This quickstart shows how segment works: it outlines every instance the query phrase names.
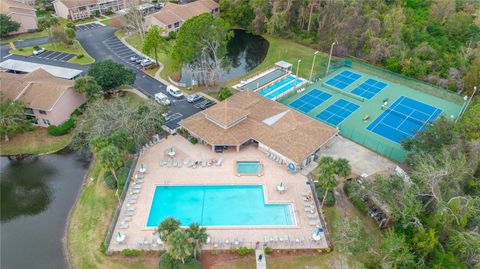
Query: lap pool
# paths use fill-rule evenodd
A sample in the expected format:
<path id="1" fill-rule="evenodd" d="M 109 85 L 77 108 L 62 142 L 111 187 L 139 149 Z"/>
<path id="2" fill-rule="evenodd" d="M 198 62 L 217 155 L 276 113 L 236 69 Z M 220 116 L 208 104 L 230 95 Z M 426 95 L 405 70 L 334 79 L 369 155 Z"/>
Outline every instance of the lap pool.
<path id="1" fill-rule="evenodd" d="M 198 223 L 203 226 L 293 226 L 295 223 L 293 212 L 293 206 L 290 204 L 266 204 L 264 196 L 263 186 L 259 185 L 216 185 L 212 186 L 156 186 L 147 222 L 147 227 L 155 227 L 167 217 L 173 217 L 179 220 L 182 226 L 186 226 L 192 223 Z"/>

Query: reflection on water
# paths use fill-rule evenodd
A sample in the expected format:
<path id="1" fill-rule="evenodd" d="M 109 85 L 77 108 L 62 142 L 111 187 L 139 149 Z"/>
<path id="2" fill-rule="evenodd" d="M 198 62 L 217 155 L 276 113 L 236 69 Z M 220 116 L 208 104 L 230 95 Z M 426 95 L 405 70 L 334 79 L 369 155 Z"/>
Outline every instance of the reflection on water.
<path id="1" fill-rule="evenodd" d="M 234 36 L 229 41 L 227 45 L 227 64 L 223 69 L 221 74 L 220 81 L 227 81 L 240 76 L 251 70 L 263 62 L 267 52 L 269 44 L 263 37 L 245 32 L 246 31 L 237 29 L 233 30 Z M 192 79 L 191 69 L 186 66 L 182 67 L 182 76 L 180 82 L 190 84 Z"/>
<path id="2" fill-rule="evenodd" d="M 87 166 L 87 163 L 81 160 L 73 153 L 58 153 L 16 161 L 11 161 L 4 157 L 0 158 L 1 218 L 1 268 L 66 268 L 66 264 L 62 241 L 68 214 L 80 189 Z"/>

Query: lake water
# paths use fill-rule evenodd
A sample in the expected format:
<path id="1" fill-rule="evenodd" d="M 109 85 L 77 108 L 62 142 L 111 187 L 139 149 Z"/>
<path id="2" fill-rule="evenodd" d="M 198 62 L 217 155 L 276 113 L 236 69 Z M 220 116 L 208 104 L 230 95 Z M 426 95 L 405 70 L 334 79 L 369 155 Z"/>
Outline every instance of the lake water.
<path id="1" fill-rule="evenodd" d="M 80 190 L 88 166 L 87 162 L 83 161 L 74 153 L 64 152 L 29 158 L 19 161 L 12 161 L 4 157 L 0 158 L 1 221 L 1 268 L 67 268 L 67 264 L 62 241 L 68 214 L 73 205 Z"/>
<path id="2" fill-rule="evenodd" d="M 239 77 L 262 63 L 268 51 L 269 43 L 262 36 L 250 34 L 243 30 L 235 29 L 237 30 L 233 30 L 234 36 L 229 41 L 227 45 L 227 52 L 228 66 L 222 70 L 220 81 L 224 82 Z M 182 76 L 180 82 L 189 85 L 191 84 L 192 78 L 191 69 L 185 66 L 182 69 Z"/>

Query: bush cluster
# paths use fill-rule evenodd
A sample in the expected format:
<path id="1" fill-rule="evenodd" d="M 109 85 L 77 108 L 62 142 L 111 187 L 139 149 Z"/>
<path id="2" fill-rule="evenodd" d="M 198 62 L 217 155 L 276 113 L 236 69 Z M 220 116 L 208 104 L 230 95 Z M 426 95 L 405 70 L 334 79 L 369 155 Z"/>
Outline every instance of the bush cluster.
<path id="1" fill-rule="evenodd" d="M 70 132 L 70 130 L 74 127 L 75 123 L 75 120 L 71 118 L 70 119 L 66 121 L 62 124 L 58 126 L 52 125 L 50 125 L 47 129 L 48 134 L 54 136 L 61 136 L 66 134 Z"/>
<path id="2" fill-rule="evenodd" d="M 274 250 L 270 247 L 265 247 L 264 250 L 265 254 L 268 255 L 272 253 L 273 251 Z"/>
<path id="3" fill-rule="evenodd" d="M 138 256 L 142 254 L 143 252 L 143 250 L 133 249 L 123 249 L 121 252 L 123 256 L 129 257 Z"/>
<path id="4" fill-rule="evenodd" d="M 255 253 L 255 250 L 250 248 L 244 247 L 242 247 L 235 250 L 235 251 L 238 255 L 243 256 L 244 256 Z"/>
<path id="5" fill-rule="evenodd" d="M 190 141 L 192 144 L 197 144 L 198 143 L 198 139 L 194 137 L 192 137 L 191 136 Z"/>
<path id="6" fill-rule="evenodd" d="M 201 269 L 201 266 L 200 262 L 192 257 L 187 258 L 183 264 L 180 260 L 173 259 L 168 253 L 165 253 L 160 256 L 159 264 L 158 268 L 161 269 Z"/>
<path id="7" fill-rule="evenodd" d="M 347 196 L 355 206 L 356 207 L 362 212 L 366 214 L 368 211 L 368 206 L 362 199 L 359 195 L 357 195 L 358 186 L 355 182 L 351 181 L 346 181 L 344 185 L 344 191 Z"/>
<path id="8" fill-rule="evenodd" d="M 325 201 L 324 205 L 327 206 L 334 206 L 335 202 L 336 202 L 334 194 L 332 189 L 329 189 Z M 320 202 L 323 198 L 325 191 L 319 184 L 315 184 L 315 188 L 316 190 L 317 196 L 320 200 Z"/>
<path id="9" fill-rule="evenodd" d="M 79 54 L 75 57 L 78 59 L 80 59 L 84 57 L 84 54 Z"/>

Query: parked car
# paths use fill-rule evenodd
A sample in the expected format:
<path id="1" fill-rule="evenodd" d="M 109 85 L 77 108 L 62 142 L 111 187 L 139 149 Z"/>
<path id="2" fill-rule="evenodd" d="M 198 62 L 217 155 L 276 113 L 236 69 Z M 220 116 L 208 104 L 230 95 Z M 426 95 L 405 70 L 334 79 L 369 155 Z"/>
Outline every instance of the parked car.
<path id="1" fill-rule="evenodd" d="M 177 113 L 171 112 L 173 111 L 169 111 L 167 112 L 162 114 L 163 118 L 164 116 L 165 121 L 169 121 L 173 119 L 178 118 L 176 114 Z"/>
<path id="2" fill-rule="evenodd" d="M 145 59 L 141 61 L 140 64 L 142 67 L 146 67 L 152 65 L 153 63 L 154 62 L 149 59 Z"/>
<path id="3" fill-rule="evenodd" d="M 168 85 L 170 86 L 167 86 L 167 93 L 168 93 L 172 96 L 176 98 L 181 98 L 183 96 L 183 92 L 179 89 L 176 87 L 172 85 Z"/>
<path id="4" fill-rule="evenodd" d="M 139 64 L 144 60 L 147 58 L 137 57 L 139 58 L 135 61 L 138 65 Z"/>
<path id="5" fill-rule="evenodd" d="M 44 49 L 46 48 L 38 48 L 34 49 L 33 53 L 35 56 L 39 55 L 47 50 Z"/>
<path id="6" fill-rule="evenodd" d="M 158 94 L 157 92 L 154 96 L 155 101 L 156 101 L 160 104 L 165 105 L 169 105 L 171 104 L 170 99 L 167 97 L 168 96 L 160 92 Z"/>
<path id="7" fill-rule="evenodd" d="M 140 59 L 140 57 L 136 55 L 135 55 L 131 57 L 130 56 L 130 61 L 135 62 Z"/>
<path id="8" fill-rule="evenodd" d="M 187 102 L 192 103 L 193 103 L 202 99 L 203 97 L 201 95 L 194 93 L 195 94 L 191 94 L 187 96 L 186 97 Z"/>
<path id="9" fill-rule="evenodd" d="M 204 101 L 199 107 L 199 108 L 203 110 L 216 104 L 216 103 L 212 101 L 207 99 L 207 100 Z"/>

